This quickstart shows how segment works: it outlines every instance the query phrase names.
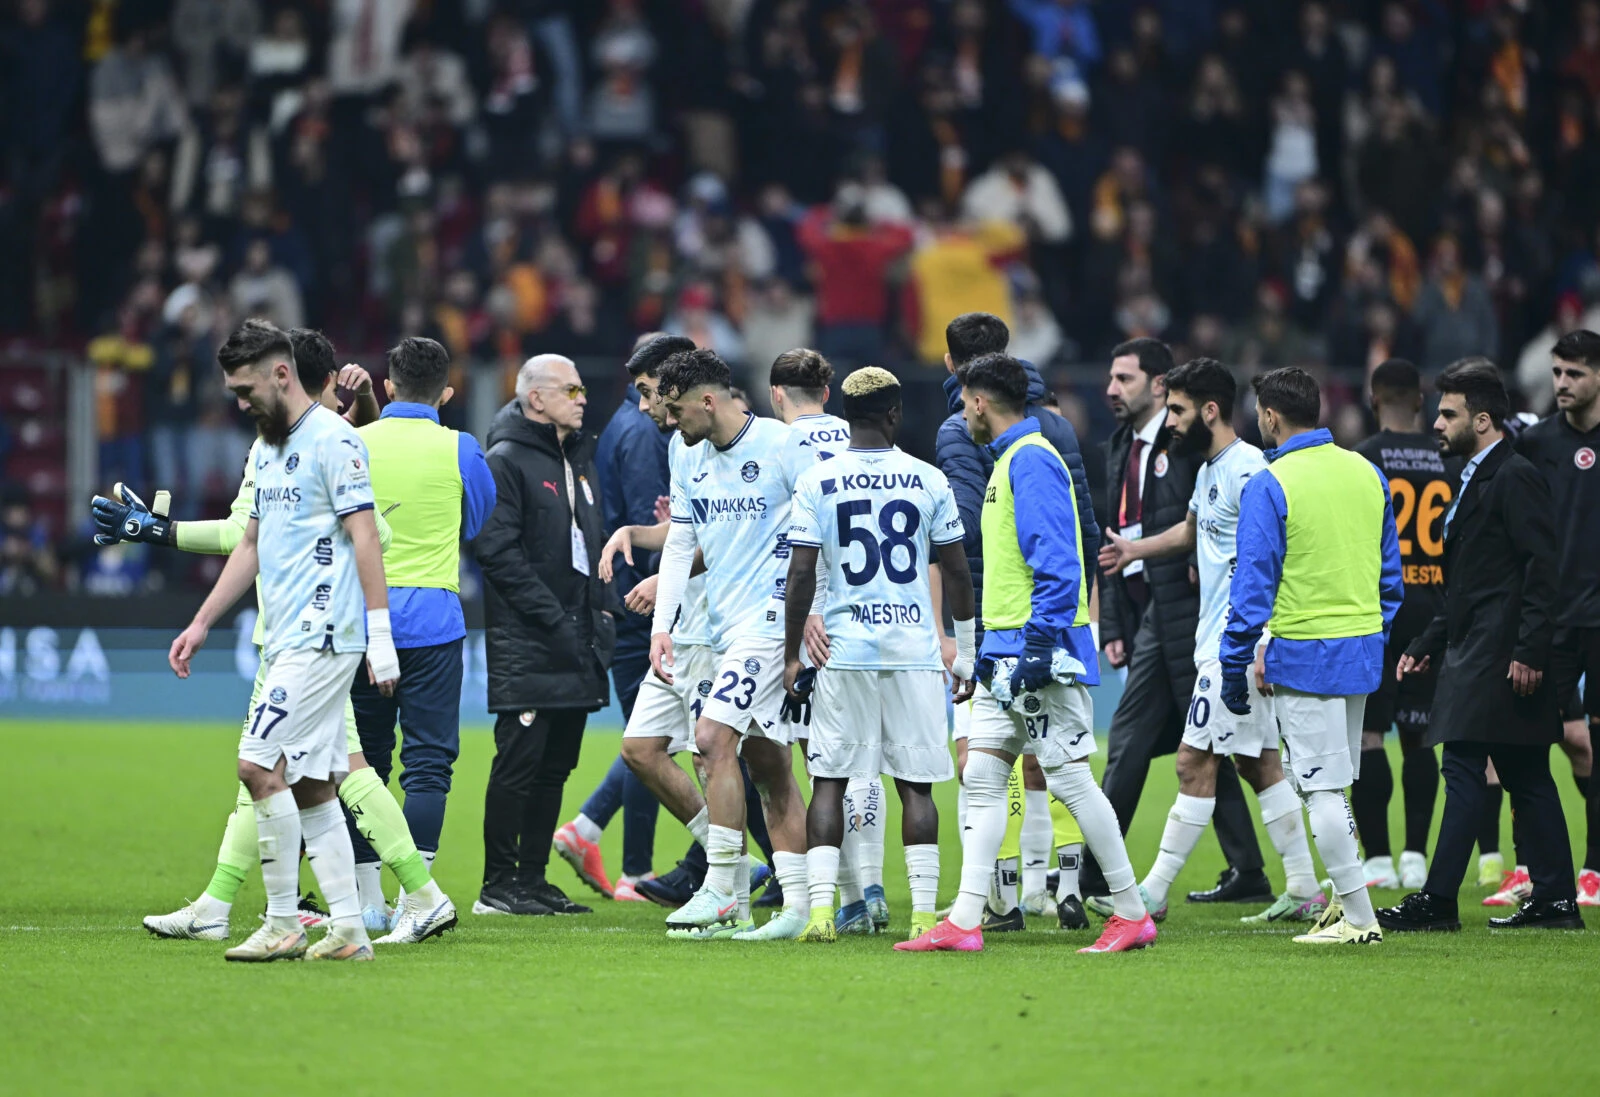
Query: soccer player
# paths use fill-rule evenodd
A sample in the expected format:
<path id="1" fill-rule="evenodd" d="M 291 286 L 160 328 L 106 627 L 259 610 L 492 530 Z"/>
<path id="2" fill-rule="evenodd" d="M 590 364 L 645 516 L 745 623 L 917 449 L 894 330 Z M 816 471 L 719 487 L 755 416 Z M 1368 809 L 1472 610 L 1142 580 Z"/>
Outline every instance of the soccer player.
<path id="1" fill-rule="evenodd" d="M 339 785 L 340 800 L 361 818 L 351 839 L 373 848 L 409 892 L 433 900 L 432 910 L 450 902 L 431 878 L 429 868 L 414 844 L 399 804 L 369 766 L 361 749 L 352 705 L 347 701 L 344 711 L 350 774 Z M 247 873 L 258 863 L 256 817 L 249 789 L 240 783 L 235 809 L 229 816 L 213 876 L 199 898 L 170 914 L 145 917 L 144 927 L 158 937 L 220 941 L 227 939 L 232 905 Z M 226 520 L 169 522 L 136 504 L 96 497 L 93 508 L 101 542 L 112 536 L 175 547 L 181 551 L 227 556 L 243 537 L 254 500 L 254 471 L 260 438 L 251 447 L 243 479 Z M 371 380 L 358 365 L 337 369 L 333 346 L 320 331 L 292 328 L 289 335 L 300 385 L 330 410 L 338 410 L 337 390 L 344 387 L 355 395 L 345 417 L 354 424 L 377 417 L 377 408 L 370 396 Z M 387 929 L 390 922 L 384 910 L 362 912 L 369 930 Z M 247 712 L 247 722 L 259 701 L 265 669 L 264 661 L 257 672 Z M 392 531 L 382 514 L 374 514 L 382 547 L 387 548 Z M 302 905 L 302 922 L 320 926 L 323 913 L 309 909 L 309 900 Z M 430 936 L 448 930 L 454 921 L 443 916 L 428 923 Z M 411 943 L 416 935 L 391 933 L 374 943 Z M 266 617 L 257 615 L 253 642 L 261 648 Z"/>
<path id="2" fill-rule="evenodd" d="M 981 513 L 984 549 L 983 638 L 971 721 L 965 782 L 968 794 L 960 891 L 948 917 L 915 940 L 897 943 L 895 949 L 979 951 L 983 946 L 981 921 L 993 865 L 1006 825 L 1006 783 L 1018 754 L 1036 754 L 1050 790 L 1071 810 L 1104 872 L 1116 907 L 1099 940 L 1084 952 L 1125 951 L 1153 943 L 1157 931 L 1141 900 L 1115 813 L 1086 761 L 1094 749 L 1092 703 L 1086 686 L 1098 683 L 1098 660 L 1088 622 L 1089 597 L 1075 493 L 1065 463 L 1040 433 L 1037 419 L 1026 415 L 1028 377 L 1020 362 L 1003 354 L 988 354 L 968 364 L 962 375 L 964 408 L 973 439 L 989 446 L 996 459 Z"/>
<path id="3" fill-rule="evenodd" d="M 1313 921 L 1327 905 L 1317 886 L 1298 795 L 1284 777 L 1278 746 L 1278 732 L 1270 697 L 1252 687 L 1250 714 L 1236 716 L 1220 703 L 1221 671 L 1217 653 L 1229 606 L 1229 580 L 1234 567 L 1240 498 L 1246 483 L 1267 466 L 1260 450 L 1237 437 L 1231 425 L 1236 386 L 1232 373 L 1215 359 L 1198 358 L 1166 374 L 1166 409 L 1175 452 L 1201 458 L 1186 522 L 1147 539 L 1130 541 L 1108 530 L 1099 563 L 1109 573 L 1121 572 L 1134 560 L 1195 553 L 1201 602 L 1194 658 L 1197 676 L 1176 761 L 1180 788 L 1164 828 L 1157 858 L 1141 886 L 1146 904 L 1157 921 L 1165 918 L 1169 890 L 1211 820 L 1216 801 L 1217 770 L 1222 756 L 1231 756 L 1239 773 L 1256 791 L 1263 825 L 1285 864 L 1286 891 L 1265 911 L 1243 922 Z"/>
<path id="4" fill-rule="evenodd" d="M 1303 370 L 1287 366 L 1256 377 L 1257 417 L 1269 465 L 1248 480 L 1240 496 L 1235 569 L 1230 585 L 1229 613 L 1219 648 L 1223 704 L 1237 717 L 1251 714 L 1248 680 L 1265 626 L 1272 630 L 1263 663 L 1289 764 L 1309 814 L 1313 838 L 1336 891 L 1313 930 L 1292 939 L 1301 944 L 1374 944 L 1382 940 L 1357 853 L 1354 823 L 1343 791 L 1359 773 L 1362 712 L 1382 670 L 1384 642 L 1403 597 L 1400 554 L 1388 487 L 1381 473 L 1362 457 L 1333 445 L 1331 432 L 1316 427 L 1322 409 L 1316 381 Z"/>
<path id="5" fill-rule="evenodd" d="M 830 942 L 846 927 L 835 923 L 833 905 L 845 835 L 845 797 L 850 784 L 892 776 L 903 807 L 902 836 L 912 897 L 911 939 L 934 927 L 939 872 L 938 819 L 931 785 L 954 776 L 945 734 L 944 671 L 930 596 L 927 544 L 935 545 L 956 629 L 955 698 L 964 701 L 971 694 L 975 644 L 974 600 L 957 506 L 943 473 L 894 447 L 901 416 L 901 388 L 894 375 L 875 366 L 852 372 L 843 385 L 850 446 L 844 453 L 803 473 L 798 480 L 788 533 L 791 552 L 786 589 L 785 683 L 794 709 L 807 695 L 812 703 L 806 759 L 814 784 L 807 820 L 807 862 L 811 913 L 800 940 Z M 800 651 L 816 589 L 819 556 L 828 588 L 826 622 L 829 649 L 826 664 L 801 678 Z"/>
<path id="6" fill-rule="evenodd" d="M 1386 644 L 1384 669 L 1379 687 L 1366 701 L 1360 773 L 1351 790 L 1351 807 L 1366 857 L 1363 868 L 1368 887 L 1420 889 L 1427 876 L 1427 846 L 1439 785 L 1439 762 L 1433 749 L 1423 745 L 1433 701 L 1436 670 L 1395 680 L 1398 658 L 1431 621 L 1443 603 L 1444 519 L 1460 478 L 1461 460 L 1441 457 L 1438 445 L 1421 428 L 1422 389 L 1418 368 L 1402 358 L 1381 363 L 1371 375 L 1371 403 L 1380 430 L 1355 448 L 1383 473 L 1389 485 L 1402 558 L 1405 596 Z M 1395 785 L 1383 739 L 1391 726 L 1397 726 L 1403 756 L 1401 782 L 1404 794 L 1405 844 L 1396 867 L 1391 851 L 1387 810 Z M 1480 866 L 1491 884 L 1500 882 L 1496 855 Z"/>
<path id="7" fill-rule="evenodd" d="M 265 923 L 249 939 L 225 954 L 229 960 L 370 960 L 372 956 L 357 897 L 352 846 L 336 797 L 336 782 L 344 776 L 348 761 L 341 716 L 353 674 L 365 655 L 373 681 L 384 694 L 392 693 L 399 679 L 365 446 L 352 426 L 311 398 L 299 384 L 289 337 L 268 322 L 250 320 L 233 333 L 217 352 L 228 388 L 256 420 L 263 444 L 256 455 L 256 496 L 244 535 L 193 621 L 172 643 L 168 663 L 184 679 L 211 626 L 260 575 L 265 626 L 263 695 L 240 739 L 239 775 L 253 795 L 268 908 Z M 331 930 L 312 948 L 296 914 L 299 850 L 303 841 L 329 911 Z"/>
<path id="8" fill-rule="evenodd" d="M 1591 777 L 1592 745 L 1600 736 L 1600 548 L 1600 472 L 1595 469 L 1600 448 L 1600 334 L 1582 329 L 1565 334 L 1551 349 L 1557 412 L 1521 432 L 1515 448 L 1532 462 L 1551 488 L 1559 532 L 1560 613 L 1549 666 L 1555 694 L 1564 703 L 1577 693 L 1580 677 L 1584 682 L 1581 710 L 1588 718 L 1588 744 L 1582 743 L 1583 725 L 1571 722 L 1563 745 L 1572 759 L 1574 779 L 1587 801 L 1587 848 L 1578 883 L 1578 903 L 1587 907 L 1600 907 L 1600 784 Z"/>
<path id="9" fill-rule="evenodd" d="M 709 349 L 672 356 L 661 368 L 660 388 L 686 442 L 693 443 L 672 473 L 672 528 L 663 549 L 651 649 L 652 669 L 669 684 L 675 676 L 671 626 L 678 613 L 697 549 L 704 558 L 712 645 L 719 655 L 718 672 L 696 726 L 696 741 L 706 767 L 706 798 L 709 816 L 706 881 L 690 901 L 668 918 L 669 928 L 709 927 L 744 920 L 734 889 L 740 870 L 746 810 L 739 764 L 741 755 L 762 795 L 774 849 L 774 866 L 787 904 L 761 928 L 734 933 L 735 940 L 793 939 L 805 926 L 808 913 L 804 843 L 804 802 L 792 772 L 789 725 L 783 720 L 783 625 L 780 619 L 789 553 L 787 533 L 794 483 L 816 458 L 800 434 L 781 424 L 740 411 L 731 400 L 729 367 Z"/>

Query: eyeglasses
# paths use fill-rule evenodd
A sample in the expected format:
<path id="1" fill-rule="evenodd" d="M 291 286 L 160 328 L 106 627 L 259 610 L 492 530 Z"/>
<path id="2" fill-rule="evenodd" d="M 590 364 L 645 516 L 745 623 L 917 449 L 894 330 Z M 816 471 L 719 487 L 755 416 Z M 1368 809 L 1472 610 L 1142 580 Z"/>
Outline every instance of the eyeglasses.
<path id="1" fill-rule="evenodd" d="M 575 400 L 581 396 L 586 396 L 587 388 L 581 384 L 569 384 L 554 386 L 539 386 L 539 391 L 558 392 L 564 393 L 569 400 Z"/>

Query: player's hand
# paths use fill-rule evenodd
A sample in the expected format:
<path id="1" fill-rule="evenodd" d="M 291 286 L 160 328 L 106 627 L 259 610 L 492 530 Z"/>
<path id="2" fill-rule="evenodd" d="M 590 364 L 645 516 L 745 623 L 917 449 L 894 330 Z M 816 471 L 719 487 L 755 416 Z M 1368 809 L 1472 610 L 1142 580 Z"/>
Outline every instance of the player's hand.
<path id="1" fill-rule="evenodd" d="M 1538 689 L 1542 681 L 1544 673 L 1515 660 L 1510 663 L 1507 678 L 1511 680 L 1514 692 L 1521 696 L 1529 696 Z"/>
<path id="2" fill-rule="evenodd" d="M 1425 654 L 1419 659 L 1415 658 L 1409 654 L 1402 654 L 1397 661 L 1396 674 L 1396 682 L 1403 681 L 1406 675 L 1414 673 L 1426 673 L 1431 662 L 1431 656 Z"/>
<path id="3" fill-rule="evenodd" d="M 1042 641 L 1029 641 L 1020 656 L 1010 681 L 1010 686 L 1013 697 L 1025 692 L 1035 692 L 1045 687 L 1052 679 L 1053 645 Z"/>
<path id="4" fill-rule="evenodd" d="M 659 576 L 650 576 L 643 580 L 629 591 L 624 598 L 624 605 L 629 611 L 642 615 L 650 615 L 654 610 L 659 579 Z"/>
<path id="5" fill-rule="evenodd" d="M 654 506 L 653 517 L 658 524 L 670 520 L 671 514 L 670 496 L 663 495 L 657 497 Z"/>
<path id="6" fill-rule="evenodd" d="M 941 632 L 939 639 L 941 660 L 947 673 L 951 671 L 957 655 L 957 646 L 954 637 L 945 635 Z"/>
<path id="7" fill-rule="evenodd" d="M 792 724 L 800 726 L 809 726 L 812 708 L 811 697 L 817 672 L 815 667 L 800 667 L 797 661 L 792 666 L 796 669 L 791 679 L 789 665 L 785 670 L 786 691 L 782 704 L 782 716 Z"/>
<path id="8" fill-rule="evenodd" d="M 652 633 L 650 651 L 650 663 L 653 671 L 659 680 L 669 685 L 673 684 L 674 649 L 670 634 L 665 632 Z"/>
<path id="9" fill-rule="evenodd" d="M 347 390 L 358 396 L 366 396 L 373 393 L 373 383 L 370 374 L 361 366 L 354 363 L 343 366 L 337 375 L 336 382 L 337 387 Z"/>
<path id="10" fill-rule="evenodd" d="M 1132 542 L 1114 532 L 1108 530 L 1103 532 L 1104 539 L 1098 555 L 1098 562 L 1102 572 L 1108 575 L 1118 574 L 1131 563 L 1140 558 Z"/>
<path id="11" fill-rule="evenodd" d="M 1272 688 L 1265 678 L 1265 653 L 1267 644 L 1258 645 L 1254 665 L 1254 671 L 1257 689 L 1263 696 L 1272 696 Z"/>
<path id="12" fill-rule="evenodd" d="M 814 667 L 820 668 L 826 665 L 830 654 L 830 644 L 828 635 L 824 626 L 822 615 L 807 615 L 804 631 L 804 640 L 807 652 Z"/>
<path id="13" fill-rule="evenodd" d="M 204 644 L 208 635 L 209 627 L 195 620 L 174 641 L 169 650 L 169 664 L 179 679 L 187 679 L 190 674 L 190 663 L 193 656 Z"/>
<path id="14" fill-rule="evenodd" d="M 113 488 L 111 497 L 97 495 L 93 497 L 91 507 L 93 519 L 97 531 L 94 537 L 95 544 L 109 546 L 121 541 L 132 541 L 161 544 L 171 544 L 171 523 L 164 514 L 153 513 L 140 497 L 120 481 Z M 162 492 L 157 495 L 158 501 L 167 493 Z"/>
<path id="15" fill-rule="evenodd" d="M 1244 670 L 1227 667 L 1223 672 L 1220 690 L 1221 698 L 1226 708 L 1232 713 L 1239 716 L 1249 715 L 1251 709 L 1248 692 L 1248 684 Z"/>
<path id="16" fill-rule="evenodd" d="M 599 559 L 599 573 L 602 581 L 609 582 L 614 578 L 613 558 L 619 551 L 629 566 L 633 566 L 631 530 L 631 526 L 622 526 L 610 537 L 602 548 Z"/>
<path id="17" fill-rule="evenodd" d="M 1108 662 L 1115 670 L 1126 666 L 1128 661 L 1124 642 L 1119 639 L 1109 640 L 1105 645 L 1104 652 Z"/>

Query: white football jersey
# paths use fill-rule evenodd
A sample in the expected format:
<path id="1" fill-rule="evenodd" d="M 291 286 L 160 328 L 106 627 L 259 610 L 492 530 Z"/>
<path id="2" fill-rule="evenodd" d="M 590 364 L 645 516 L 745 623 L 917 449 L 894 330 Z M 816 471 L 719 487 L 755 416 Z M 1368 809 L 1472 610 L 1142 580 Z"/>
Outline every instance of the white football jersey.
<path id="1" fill-rule="evenodd" d="M 705 573 L 688 579 L 680 605 L 679 615 L 671 634 L 675 644 L 705 646 L 711 643 L 705 588 Z M 680 432 L 674 430 L 669 440 L 669 459 L 670 483 L 676 483 L 679 477 L 678 469 L 682 454 L 689 450 Z"/>
<path id="2" fill-rule="evenodd" d="M 255 495 L 250 516 L 259 522 L 260 596 L 265 658 L 286 650 L 330 648 L 338 653 L 366 651 L 366 614 L 353 545 L 340 519 L 354 512 L 374 507 L 366 447 L 356 430 L 335 412 L 316 404 L 303 415 L 281 447 L 258 444 L 254 460 Z"/>
<path id="3" fill-rule="evenodd" d="M 894 448 L 883 450 L 849 449 L 803 473 L 797 484 L 788 537 L 790 543 L 818 546 L 829 585 L 824 620 L 830 643 L 829 668 L 870 670 L 943 670 L 929 585 L 929 546 L 962 541 L 963 529 L 956 502 L 943 472 Z"/>
<path id="4" fill-rule="evenodd" d="M 826 412 L 799 416 L 790 423 L 791 429 L 803 435 L 802 446 L 815 449 L 817 460 L 828 460 L 842 453 L 849 447 L 850 431 L 848 422 Z"/>
<path id="5" fill-rule="evenodd" d="M 1218 660 L 1220 639 L 1229 615 L 1231 581 L 1236 561 L 1236 536 L 1242 490 L 1250 477 L 1268 466 L 1260 449 L 1242 440 L 1237 440 L 1215 457 L 1201 464 L 1189 508 L 1197 520 L 1196 551 L 1200 591 L 1200 606 L 1194 658 L 1197 664 Z"/>
<path id="6" fill-rule="evenodd" d="M 780 421 L 750 416 L 736 438 L 720 448 L 708 441 L 682 449 L 672 476 L 672 521 L 693 524 L 696 540 L 706 562 L 706 591 L 712 646 L 722 652 L 736 636 L 784 637 L 783 605 L 789 557 L 787 534 L 794 485 L 800 473 L 815 463 L 814 448 L 803 445 L 804 437 Z"/>

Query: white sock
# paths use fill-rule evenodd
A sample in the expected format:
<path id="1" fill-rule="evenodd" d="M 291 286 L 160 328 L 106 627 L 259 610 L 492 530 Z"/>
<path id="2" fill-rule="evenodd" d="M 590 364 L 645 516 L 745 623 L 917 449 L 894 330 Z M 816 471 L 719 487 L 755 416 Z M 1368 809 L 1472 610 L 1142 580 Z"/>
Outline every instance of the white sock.
<path id="1" fill-rule="evenodd" d="M 994 900 L 992 907 L 997 914 L 1006 914 L 1019 906 L 1018 892 L 1020 859 L 1015 857 L 996 859 L 994 870 L 994 878 L 992 886 Z"/>
<path id="2" fill-rule="evenodd" d="M 706 851 L 708 868 L 705 882 L 707 886 L 723 894 L 734 895 L 742 845 L 742 835 L 740 831 L 710 823 L 707 832 L 707 837 L 703 844 Z"/>
<path id="3" fill-rule="evenodd" d="M 430 910 L 444 901 L 446 897 L 435 881 L 430 878 L 426 885 L 417 891 L 404 896 L 404 902 L 408 905 L 421 910 Z M 397 898 L 397 905 L 402 901 Z"/>
<path id="4" fill-rule="evenodd" d="M 357 863 L 355 865 L 355 872 L 358 900 L 363 910 L 371 907 L 381 909 L 386 905 L 381 885 L 381 862 Z"/>
<path id="5" fill-rule="evenodd" d="M 737 918 L 742 922 L 751 920 L 751 899 L 750 876 L 751 859 L 748 852 L 741 852 L 737 863 L 734 894 L 738 904 Z"/>
<path id="6" fill-rule="evenodd" d="M 302 833 L 299 810 L 291 791 L 286 789 L 254 803 L 258 832 L 258 847 L 267 899 L 267 915 L 276 927 L 285 929 L 298 926 L 298 898 L 299 862 Z"/>
<path id="7" fill-rule="evenodd" d="M 855 803 L 861 818 L 856 851 L 856 875 L 862 888 L 876 886 L 881 888 L 883 883 L 884 849 L 884 787 L 880 778 L 861 781 L 856 792 Z"/>
<path id="8" fill-rule="evenodd" d="M 937 843 L 905 846 L 904 852 L 912 900 L 912 911 L 932 913 L 936 908 L 940 870 L 939 847 Z"/>
<path id="9" fill-rule="evenodd" d="M 1079 891 L 1079 877 L 1082 849 L 1082 843 L 1072 843 L 1057 848 L 1057 859 L 1059 876 L 1056 897 L 1058 903 L 1070 895 L 1077 895 Z"/>
<path id="10" fill-rule="evenodd" d="M 1098 785 L 1087 762 L 1073 762 L 1045 772 L 1050 791 L 1071 811 L 1085 837 L 1085 842 L 1101 867 L 1117 916 L 1136 919 L 1144 917 L 1145 909 L 1136 887 L 1135 878 L 1114 810 Z"/>
<path id="11" fill-rule="evenodd" d="M 1210 822 L 1215 806 L 1215 797 L 1194 797 L 1179 793 L 1169 814 L 1160 841 L 1158 855 L 1144 882 L 1151 904 L 1157 908 L 1166 902 L 1170 888 Z"/>
<path id="12" fill-rule="evenodd" d="M 973 929 L 981 924 L 983 908 L 987 901 L 997 853 L 1004 838 L 1007 818 L 1007 780 L 1012 767 L 993 755 L 976 751 L 969 753 L 964 778 L 968 799 L 967 819 L 963 825 L 963 847 L 960 889 L 949 916 L 951 923 L 962 929 Z"/>
<path id="13" fill-rule="evenodd" d="M 419 853 L 423 859 L 425 865 L 431 875 L 433 871 L 434 864 L 437 857 L 437 851 L 430 851 L 418 850 Z"/>
<path id="14" fill-rule="evenodd" d="M 1021 861 L 1021 892 L 1025 899 L 1045 890 L 1054 830 L 1049 809 L 1049 794 L 1047 790 L 1025 790 L 1025 811 L 1020 837 Z"/>
<path id="15" fill-rule="evenodd" d="M 846 907 L 863 900 L 864 894 L 859 872 L 859 858 L 862 842 L 861 821 L 855 794 L 856 782 L 852 781 L 847 784 L 842 797 L 844 829 L 841 845 L 841 857 L 837 875 L 840 907 Z"/>
<path id="16" fill-rule="evenodd" d="M 968 795 L 964 781 L 958 779 L 958 797 L 957 801 L 958 833 L 964 833 L 968 807 Z"/>
<path id="17" fill-rule="evenodd" d="M 785 909 L 809 914 L 808 872 L 806 855 L 801 853 L 775 851 L 773 855 L 773 868 L 784 893 Z"/>
<path id="18" fill-rule="evenodd" d="M 580 812 L 573 821 L 573 825 L 578 834 L 587 841 L 597 843 L 602 835 L 602 828 Z"/>
<path id="19" fill-rule="evenodd" d="M 197 919 L 205 921 L 218 921 L 227 919 L 231 911 L 231 903 L 224 902 L 212 896 L 208 893 L 202 892 L 201 896 L 195 900 L 191 904 Z"/>
<path id="20" fill-rule="evenodd" d="M 1258 804 L 1263 824 L 1284 865 L 1286 877 L 1286 892 L 1292 899 L 1305 900 L 1314 897 L 1319 890 L 1302 815 L 1302 802 L 1287 780 L 1283 780 L 1258 793 Z"/>
<path id="21" fill-rule="evenodd" d="M 1313 791 L 1305 797 L 1314 841 L 1340 898 L 1343 902 L 1346 920 L 1357 929 L 1369 928 L 1375 921 L 1372 904 L 1365 885 L 1364 873 L 1359 859 L 1354 825 L 1344 793 L 1340 791 Z"/>
<path id="22" fill-rule="evenodd" d="M 835 846 L 815 846 L 808 850 L 806 856 L 809 899 L 812 909 L 832 908 L 837 882 L 840 854 L 840 848 Z"/>
<path id="23" fill-rule="evenodd" d="M 692 837 L 704 847 L 706 845 L 709 826 L 709 812 L 707 807 L 703 806 L 698 813 L 685 824 Z"/>
<path id="24" fill-rule="evenodd" d="M 306 853 L 334 927 L 366 935 L 361 918 L 361 906 L 358 898 L 352 845 L 339 800 L 332 799 L 313 807 L 301 809 L 299 813 Z"/>

